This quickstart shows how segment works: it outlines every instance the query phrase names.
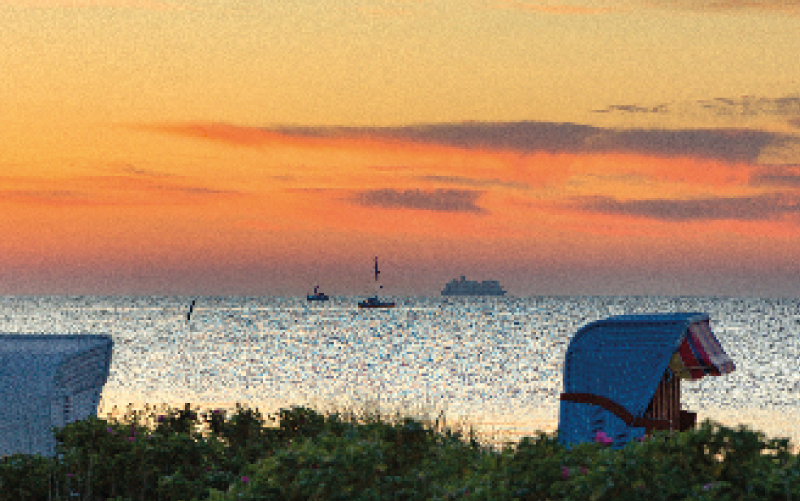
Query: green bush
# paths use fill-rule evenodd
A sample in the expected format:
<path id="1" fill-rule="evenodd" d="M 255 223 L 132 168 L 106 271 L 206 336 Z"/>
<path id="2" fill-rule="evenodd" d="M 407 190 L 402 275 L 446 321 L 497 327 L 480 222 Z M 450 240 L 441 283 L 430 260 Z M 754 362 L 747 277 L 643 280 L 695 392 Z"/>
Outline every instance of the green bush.
<path id="1" fill-rule="evenodd" d="M 728 499 L 742 501 L 788 500 L 793 496 L 800 500 L 800 483 L 796 482 L 790 485 L 789 481 L 798 477 L 797 458 L 788 453 L 788 441 L 775 440 L 763 443 L 763 434 L 744 429 L 734 430 L 705 421 L 698 429 L 677 434 L 673 438 L 661 433 L 641 444 L 632 443 L 617 451 L 602 448 L 595 444 L 582 444 L 566 456 L 591 458 L 581 474 L 572 471 L 566 482 L 556 482 L 550 492 L 557 499 L 603 501 L 624 499 L 633 501 L 714 500 Z M 761 455 L 765 450 L 777 451 L 777 456 Z M 721 462 L 714 459 L 718 453 L 722 456 Z"/>
<path id="2" fill-rule="evenodd" d="M 208 493 L 207 482 L 221 487 L 222 482 L 208 482 L 206 477 L 212 464 L 225 464 L 225 451 L 223 445 L 214 437 L 205 439 L 194 433 L 178 432 L 169 433 L 163 429 L 176 426 L 176 421 L 163 420 L 163 427 L 152 432 L 135 424 L 110 424 L 94 418 L 73 423 L 56 431 L 57 451 L 61 457 L 61 464 L 73 473 L 73 481 L 78 482 L 82 495 L 100 499 L 117 496 L 126 493 L 136 493 L 138 497 L 158 496 L 170 500 L 193 495 L 204 496 Z M 176 427 L 186 430 L 191 423 L 179 423 Z"/>
<path id="3" fill-rule="evenodd" d="M 493 501 L 779 501 L 800 500 L 800 459 L 789 452 L 788 440 L 765 440 L 763 434 L 743 427 L 734 430 L 705 420 L 697 429 L 673 435 L 660 432 L 642 443 L 635 441 L 618 450 L 594 442 L 580 444 L 567 451 L 558 443 L 557 434 L 538 433 L 500 451 L 479 445 L 472 432 L 466 440 L 459 431 L 437 430 L 438 424 L 400 417 L 390 422 L 373 413 L 360 420 L 352 414 L 345 418 L 338 414 L 323 415 L 302 406 L 280 410 L 278 426 L 269 427 L 258 411 L 239 407 L 233 417 L 213 411 L 201 417 L 187 405 L 183 410 L 152 416 L 153 427 L 143 426 L 135 413 L 128 422 L 113 422 L 92 418 L 56 429 L 57 455 L 54 459 L 20 454 L 0 459 L 0 501 L 80 500 L 85 501 L 238 501 L 257 500 L 438 501 L 462 499 Z M 203 419 L 209 432 L 200 433 Z"/>
<path id="4" fill-rule="evenodd" d="M 0 501 L 34 501 L 46 499 L 51 488 L 50 483 L 53 479 L 52 470 L 54 466 L 48 458 L 21 454 L 16 454 L 3 457 L 0 461 Z"/>
<path id="5" fill-rule="evenodd" d="M 380 499 L 380 478 L 387 470 L 386 464 L 388 447 L 382 441 L 366 439 L 352 439 L 323 433 L 315 438 L 302 438 L 295 441 L 287 448 L 277 451 L 271 456 L 260 461 L 249 469 L 249 475 L 242 477 L 241 482 L 235 484 L 225 499 L 250 500 L 264 499 L 294 501 L 313 499 L 347 500 Z"/>
<path id="6" fill-rule="evenodd" d="M 324 430 L 325 424 L 325 417 L 311 409 L 303 407 L 294 406 L 289 409 L 282 409 L 279 411 L 280 419 L 280 436 L 285 439 L 315 436 Z"/>

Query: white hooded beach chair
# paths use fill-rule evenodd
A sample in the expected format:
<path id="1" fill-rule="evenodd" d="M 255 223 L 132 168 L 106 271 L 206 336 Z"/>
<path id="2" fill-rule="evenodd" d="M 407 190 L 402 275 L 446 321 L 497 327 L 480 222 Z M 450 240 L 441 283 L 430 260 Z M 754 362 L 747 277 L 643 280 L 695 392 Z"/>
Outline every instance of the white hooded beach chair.
<path id="1" fill-rule="evenodd" d="M 0 457 L 15 454 L 35 454 L 54 457 L 56 444 L 52 429 L 96 415 L 101 393 L 109 375 L 113 343 L 109 335 L 48 335 L 0 334 Z"/>

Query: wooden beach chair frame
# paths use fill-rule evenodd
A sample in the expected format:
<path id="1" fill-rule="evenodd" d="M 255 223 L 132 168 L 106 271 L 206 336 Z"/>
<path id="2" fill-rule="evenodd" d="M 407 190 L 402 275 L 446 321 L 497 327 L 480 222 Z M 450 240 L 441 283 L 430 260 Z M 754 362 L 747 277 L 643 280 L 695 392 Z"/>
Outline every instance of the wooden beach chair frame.
<path id="1" fill-rule="evenodd" d="M 564 373 L 564 393 L 560 395 L 559 440 L 567 448 L 577 443 L 593 440 L 596 431 L 602 431 L 614 440 L 612 447 L 619 448 L 632 439 L 652 435 L 655 430 L 686 431 L 695 427 L 697 414 L 680 408 L 680 379 L 684 377 L 697 380 L 707 375 L 723 375 L 736 368 L 724 352 L 708 326 L 708 314 L 692 312 L 617 316 L 591 323 L 581 328 L 572 339 L 565 356 Z M 670 363 L 676 353 L 684 353 L 693 360 L 713 360 L 715 366 L 695 363 L 679 374 L 673 372 Z M 701 337 L 705 345 L 698 344 Z M 698 359 L 691 358 L 699 352 Z"/>

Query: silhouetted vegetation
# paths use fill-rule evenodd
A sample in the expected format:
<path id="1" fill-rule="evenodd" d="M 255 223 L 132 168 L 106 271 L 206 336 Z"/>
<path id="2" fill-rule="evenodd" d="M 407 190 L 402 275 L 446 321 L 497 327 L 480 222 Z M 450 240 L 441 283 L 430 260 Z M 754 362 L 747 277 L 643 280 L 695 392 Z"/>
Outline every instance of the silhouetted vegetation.
<path id="1" fill-rule="evenodd" d="M 55 458 L 17 454 L 0 460 L 0 500 L 226 501 L 285 500 L 355 501 L 476 499 L 489 501 L 520 500 L 631 501 L 800 500 L 800 462 L 789 450 L 788 439 L 764 441 L 764 434 L 742 427 L 734 430 L 706 420 L 697 429 L 672 436 L 660 432 L 646 441 L 630 443 L 620 450 L 609 449 L 604 442 L 582 444 L 567 452 L 557 441 L 557 435 L 542 432 L 499 449 L 480 444 L 471 428 L 468 434 L 444 428 L 441 420 L 381 416 L 376 412 L 322 414 L 306 407 L 294 407 L 265 418 L 256 410 L 240 406 L 230 418 L 223 411 L 195 412 L 188 403 L 184 409 L 170 409 L 164 413 L 129 413 L 121 420 L 87 419 L 56 430 L 57 454 Z"/>

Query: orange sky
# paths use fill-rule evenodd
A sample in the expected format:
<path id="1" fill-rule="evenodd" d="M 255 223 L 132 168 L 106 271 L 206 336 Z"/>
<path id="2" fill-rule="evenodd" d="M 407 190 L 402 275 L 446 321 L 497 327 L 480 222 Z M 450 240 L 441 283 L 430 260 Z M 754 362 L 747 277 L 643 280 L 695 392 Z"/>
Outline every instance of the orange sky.
<path id="1" fill-rule="evenodd" d="M 328 294 L 371 294 L 372 258 L 379 255 L 386 294 L 435 295 L 452 278 L 498 279 L 510 294 L 646 294 L 795 295 L 800 274 L 795 263 L 800 247 L 800 70 L 785 55 L 800 47 L 800 17 L 770 1 L 702 10 L 699 2 L 550 2 L 364 1 L 337 8 L 325 1 L 275 7 L 203 2 L 43 2 L 0 0 L 0 14 L 13 21 L 0 42 L 15 49 L 0 56 L 10 77 L 0 84 L 0 231 L 0 294 L 306 294 L 318 283 Z"/>

